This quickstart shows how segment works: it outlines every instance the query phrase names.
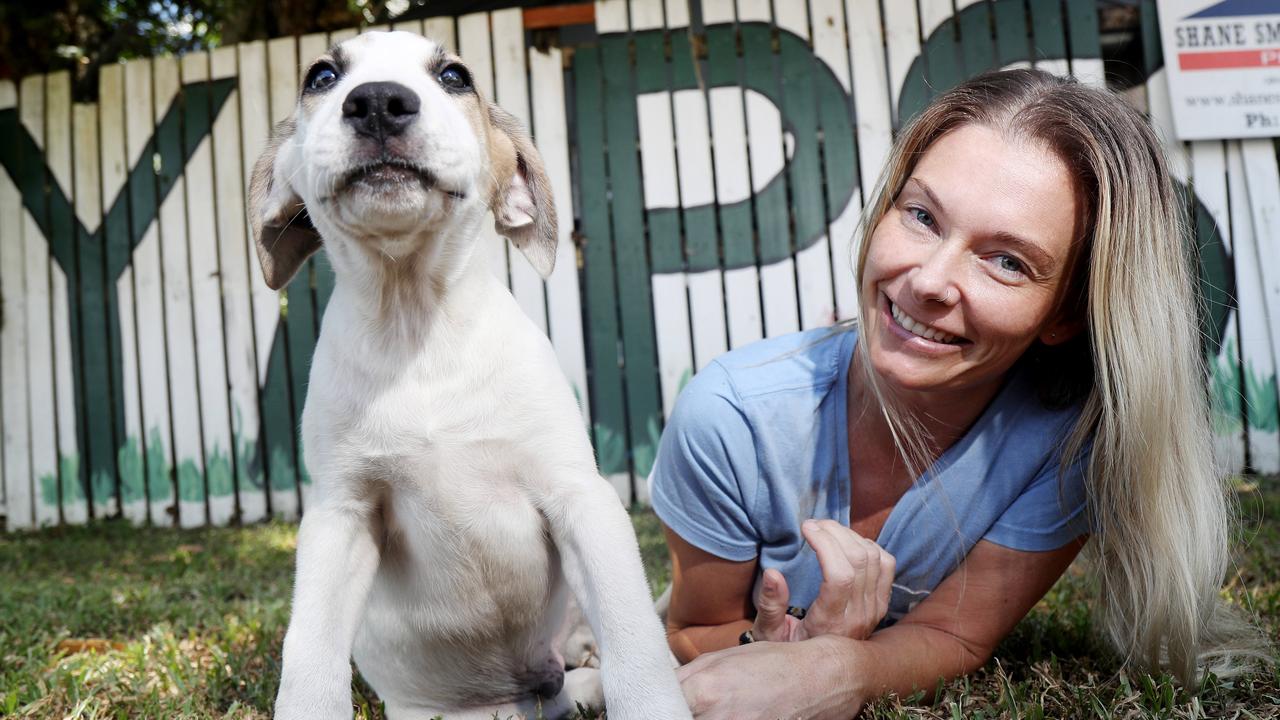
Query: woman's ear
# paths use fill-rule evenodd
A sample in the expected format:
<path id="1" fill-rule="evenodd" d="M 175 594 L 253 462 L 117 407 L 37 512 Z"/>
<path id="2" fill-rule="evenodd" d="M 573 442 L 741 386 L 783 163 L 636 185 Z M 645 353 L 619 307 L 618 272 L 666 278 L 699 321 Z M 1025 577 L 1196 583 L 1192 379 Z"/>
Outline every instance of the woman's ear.
<path id="1" fill-rule="evenodd" d="M 266 148 L 256 163 L 251 177 L 249 197 L 249 215 L 259 258 L 267 285 L 274 290 L 284 287 L 296 273 L 303 262 L 321 247 L 321 240 L 310 219 L 302 199 L 292 188 L 286 178 L 293 176 L 283 152 L 293 138 L 296 127 L 294 120 L 290 118 L 279 123 L 274 127 Z"/>
<path id="2" fill-rule="evenodd" d="M 549 277 L 554 267 L 557 239 L 557 221 L 552 191 L 541 157 L 517 119 L 491 103 L 488 109 L 490 128 L 491 155 L 496 181 L 490 206 L 494 214 L 496 231 L 514 244 L 543 278 Z"/>

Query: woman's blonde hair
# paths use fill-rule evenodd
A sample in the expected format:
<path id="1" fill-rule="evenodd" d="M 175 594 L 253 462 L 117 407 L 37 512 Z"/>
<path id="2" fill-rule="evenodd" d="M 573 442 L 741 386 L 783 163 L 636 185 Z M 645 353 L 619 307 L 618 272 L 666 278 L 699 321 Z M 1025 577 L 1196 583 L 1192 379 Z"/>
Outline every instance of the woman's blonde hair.
<path id="1" fill-rule="evenodd" d="M 1098 618 L 1108 638 L 1124 657 L 1153 670 L 1168 669 L 1186 684 L 1196 684 L 1199 667 L 1228 673 L 1267 651 L 1261 633 L 1223 603 L 1218 593 L 1227 568 L 1234 505 L 1213 459 L 1204 361 L 1198 331 L 1195 262 L 1183 210 L 1156 134 L 1140 113 L 1114 94 L 1036 70 L 1010 70 L 981 75 L 939 96 L 901 132 L 864 214 L 855 275 L 861 288 L 870 234 L 892 205 L 923 153 L 943 134 L 967 124 L 985 125 L 1012 140 L 1042 143 L 1053 150 L 1071 172 L 1084 207 L 1070 275 L 1058 309 L 1075 315 L 1087 328 L 1074 340 L 1054 349 L 1037 344 L 1028 352 L 1046 402 L 1082 402 L 1083 410 L 1065 445 L 1063 467 L 1089 447 L 1087 487 L 1094 534 L 1089 546 L 1099 584 Z M 927 468 L 933 455 L 923 426 L 898 405 L 871 368 L 865 343 L 859 343 L 861 372 L 883 408 L 895 441 L 909 468 Z"/>

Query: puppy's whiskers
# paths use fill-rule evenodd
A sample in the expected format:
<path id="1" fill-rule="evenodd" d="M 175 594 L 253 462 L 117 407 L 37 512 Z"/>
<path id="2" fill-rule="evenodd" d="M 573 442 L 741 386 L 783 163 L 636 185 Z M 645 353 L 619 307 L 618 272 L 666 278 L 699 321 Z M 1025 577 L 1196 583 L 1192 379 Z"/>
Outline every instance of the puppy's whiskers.
<path id="1" fill-rule="evenodd" d="M 306 213 L 306 209 L 305 205 L 300 205 L 298 211 L 293 215 L 290 218 L 281 229 L 275 240 L 272 244 L 272 250 L 274 250 L 275 246 L 288 228 L 301 216 Z"/>

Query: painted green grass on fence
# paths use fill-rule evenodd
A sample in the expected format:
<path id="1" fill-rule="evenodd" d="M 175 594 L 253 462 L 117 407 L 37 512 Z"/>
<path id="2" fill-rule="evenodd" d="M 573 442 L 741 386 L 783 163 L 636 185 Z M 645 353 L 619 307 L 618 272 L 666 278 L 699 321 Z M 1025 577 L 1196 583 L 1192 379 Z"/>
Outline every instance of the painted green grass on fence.
<path id="1" fill-rule="evenodd" d="M 278 680 L 280 648 L 287 616 L 296 527 L 282 524 L 190 531 L 133 529 L 120 522 L 0 537 L 0 716 L 26 718 L 72 717 L 267 718 Z M 1118 676 L 1116 661 L 1091 638 L 1086 584 L 1075 572 L 1062 580 L 1001 647 L 995 660 L 974 676 L 944 685 L 940 702 L 926 706 L 921 698 L 880 700 L 866 711 L 869 718 L 943 718 L 1280 717 L 1280 667 L 1234 682 L 1212 682 L 1199 698 L 1188 697 L 1170 679 L 1128 673 Z M 1247 525 L 1237 560 L 1239 571 L 1226 592 L 1259 613 L 1274 638 L 1280 628 L 1280 478 L 1269 478 L 1241 489 Z M 651 584 L 657 589 L 668 583 L 669 571 L 660 528 L 651 513 L 633 515 Z M 354 684 L 357 718 L 384 717 L 372 692 L 357 678 Z"/>

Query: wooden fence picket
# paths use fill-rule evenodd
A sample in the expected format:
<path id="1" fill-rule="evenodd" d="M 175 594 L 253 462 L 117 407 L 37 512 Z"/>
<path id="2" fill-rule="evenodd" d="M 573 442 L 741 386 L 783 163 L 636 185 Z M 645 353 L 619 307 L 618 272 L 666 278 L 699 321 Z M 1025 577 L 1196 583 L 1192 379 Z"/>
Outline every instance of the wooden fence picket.
<path id="1" fill-rule="evenodd" d="M 174 400 L 170 392 L 170 362 L 179 360 L 166 352 L 166 311 L 180 312 L 179 308 L 168 306 L 164 295 L 162 247 L 157 209 L 158 179 L 154 159 L 158 150 L 154 140 L 157 126 L 151 111 L 154 105 L 152 64 L 150 60 L 134 60 L 125 67 L 125 97 L 139 104 L 126 111 L 126 167 L 131 169 L 129 184 L 131 238 L 142 237 L 132 254 L 138 346 L 139 387 L 142 397 L 141 441 L 146 497 L 150 513 L 139 512 L 135 522 L 147 516 L 154 525 L 172 525 L 173 517 L 167 512 L 172 503 L 173 441 L 173 418 L 171 410 Z"/>
<path id="2" fill-rule="evenodd" d="M 610 188 L 610 218 L 613 226 L 614 270 L 617 280 L 617 302 L 621 333 L 622 369 L 626 402 L 628 464 L 633 481 L 630 499 L 635 499 L 635 484 L 643 481 L 651 465 L 661 423 L 661 394 L 659 388 L 652 294 L 652 267 L 646 243 L 642 177 L 637 149 L 639 140 L 636 106 L 636 64 L 631 57 L 633 38 L 624 33 L 629 21 L 625 2 L 603 2 L 605 15 L 597 11 L 597 29 L 603 33 L 614 27 L 618 31 L 601 39 L 602 63 L 613 70 L 604 73 L 603 84 L 605 107 L 604 115 Z M 612 8 L 618 8 L 616 24 L 605 25 Z"/>
<path id="3" fill-rule="evenodd" d="M 891 112 L 895 128 L 900 128 L 910 116 L 904 117 L 899 109 L 900 95 L 911 66 L 920 51 L 918 11 L 915 2 L 909 1 L 901 2 L 882 3 L 882 19 L 884 31 L 886 64 Z"/>
<path id="4" fill-rule="evenodd" d="M 754 231 L 750 203 L 753 187 L 748 161 L 745 101 L 737 55 L 737 15 L 732 0 L 702 0 L 703 21 L 707 26 L 707 73 L 716 195 L 724 271 L 723 276 L 729 348 L 737 348 L 764 337 L 764 326 L 761 311 L 760 277 L 754 247 Z"/>
<path id="5" fill-rule="evenodd" d="M 578 48 L 573 57 L 574 94 L 576 98 L 576 119 L 579 177 L 593 177 L 592 185 L 582 185 L 582 200 L 579 208 L 580 230 L 584 239 L 583 258 L 585 271 L 584 306 L 587 322 L 586 348 L 590 360 L 592 437 L 601 473 L 607 478 L 625 503 L 631 500 L 631 482 L 627 465 L 622 372 L 618 359 L 619 325 L 616 308 L 617 296 L 612 268 L 614 254 L 607 196 L 602 190 L 607 184 L 604 144 L 604 102 L 601 53 L 597 46 Z"/>
<path id="6" fill-rule="evenodd" d="M 647 242 L 653 267 L 650 285 L 663 417 L 669 417 L 683 378 L 692 372 L 693 361 L 689 327 L 689 313 L 679 226 L 679 180 L 677 174 L 671 93 L 668 86 L 668 66 L 665 57 L 664 7 L 658 2 L 643 3 L 633 2 L 630 8 L 630 24 L 634 36 L 637 91 L 636 100 L 636 117 L 641 166 L 642 187 L 648 232 Z M 647 476 L 647 468 L 637 468 L 640 476 Z M 637 487 L 644 490 L 646 483 L 640 482 Z"/>
<path id="7" fill-rule="evenodd" d="M 29 527 L 32 521 L 30 435 L 28 419 L 28 383 L 26 349 L 29 334 L 27 324 L 24 246 L 20 224 L 10 221 L 0 222 L 0 288 L 3 292 L 4 301 L 0 327 L 0 380 L 3 386 L 3 395 L 0 402 L 3 418 L 3 468 L 5 508 L 11 527 Z M 7 174 L 0 179 L 0 217 L 17 218 L 22 211 L 21 198 L 18 187 Z M 17 93 L 13 82 L 0 81 L 0 112 L 16 107 Z M 16 141 L 17 126 L 1 128 L 0 142 L 9 143 Z"/>
<path id="8" fill-rule="evenodd" d="M 853 271 L 855 235 L 866 187 L 859 179 L 859 161 L 864 149 L 859 146 L 858 131 L 862 108 L 855 103 L 851 71 L 851 45 L 846 42 L 846 21 L 843 3 L 839 0 L 810 0 L 810 12 L 815 57 L 825 63 L 835 77 L 845 97 L 837 98 L 825 93 L 818 101 L 819 119 L 823 137 L 823 168 L 827 190 L 825 217 L 829 247 L 833 298 L 832 319 L 848 319 L 856 316 L 856 288 Z M 851 190 L 847 199 L 836 189 L 842 184 L 848 184 Z M 843 118 L 856 110 L 857 117 Z M 844 122 L 851 122 L 846 131 L 843 127 Z"/>
<path id="9" fill-rule="evenodd" d="M 648 503 L 647 478 L 652 466 L 660 423 L 669 414 L 683 378 L 692 372 L 687 291 L 685 285 L 678 213 L 679 206 L 671 96 L 668 80 L 664 10 L 662 2 L 631 2 L 629 10 L 630 37 L 634 47 L 634 72 L 635 142 L 640 150 L 640 194 L 648 236 L 641 241 L 648 247 L 648 291 L 652 320 L 653 346 L 657 365 L 660 418 L 645 418 L 647 432 L 640 441 L 632 426 L 632 462 L 634 477 L 634 502 Z M 644 302 L 637 298 L 623 302 Z M 634 362 L 629 354 L 626 363 Z M 643 282 L 639 277 L 630 282 Z"/>
<path id="10" fill-rule="evenodd" d="M 58 492 L 59 462 L 56 363 L 54 352 L 54 338 L 52 273 L 59 272 L 51 263 L 48 241 L 41 229 L 49 224 L 49 208 L 43 197 L 48 179 L 43 155 L 45 116 L 44 77 L 35 76 L 23 80 L 18 88 L 21 130 L 31 136 L 35 144 L 22 150 L 19 159 L 21 196 L 31 195 L 37 206 L 24 208 L 22 215 L 22 239 L 25 268 L 27 327 L 38 330 L 27 335 L 27 353 L 32 474 L 29 486 L 29 496 L 33 505 L 33 514 L 19 519 L 25 527 L 33 523 L 39 527 L 58 523 Z"/>
<path id="11" fill-rule="evenodd" d="M 1249 341 L 1244 378 L 1247 419 L 1253 469 L 1267 473 L 1280 472 L 1280 371 L 1280 324 L 1276 320 L 1280 306 L 1280 170 L 1277 166 L 1275 141 L 1266 138 L 1238 141 L 1240 163 L 1248 200 L 1237 205 L 1249 209 L 1250 218 L 1240 218 L 1239 226 L 1252 221 L 1253 242 L 1237 263 L 1237 272 L 1247 277 L 1254 303 L 1246 307 L 1241 300 L 1242 315 L 1247 309 L 1248 325 L 1242 325 L 1242 342 Z"/>
<path id="12" fill-rule="evenodd" d="M 252 313 L 256 369 L 254 386 L 260 421 L 258 438 L 250 465 L 257 464 L 251 477 L 250 502 L 245 502 L 246 488 L 240 487 L 242 521 L 249 522 L 266 517 L 268 512 L 267 497 L 275 486 L 293 487 L 297 484 L 295 437 L 297 427 L 290 398 L 286 329 L 282 323 L 280 296 L 266 285 L 245 203 L 254 165 L 269 136 L 271 124 L 265 42 L 254 41 L 240 44 L 222 57 L 215 50 L 212 67 L 215 78 L 219 76 L 220 62 L 237 78 L 240 128 L 238 202 L 230 211 L 240 218 L 240 231 L 234 238 L 240 240 L 248 274 L 247 279 Z"/>
<path id="13" fill-rule="evenodd" d="M 667 21 L 672 49 L 672 79 L 677 90 L 673 92 L 674 126 L 681 212 L 684 230 L 683 257 L 688 271 L 686 275 L 693 368 L 695 372 L 728 349 L 724 284 L 717 230 L 708 93 L 704 83 L 700 83 L 699 60 L 689 34 L 687 8 L 677 0 L 668 3 Z M 669 415 L 671 407 L 664 400 L 664 413 Z"/>
<path id="14" fill-rule="evenodd" d="M 75 206 L 78 225 L 75 234 L 75 252 L 79 278 L 79 341 L 82 354 L 81 370 L 86 406 L 82 421 L 87 429 L 89 455 L 86 516 L 98 518 L 114 515 L 118 508 L 116 490 L 119 457 L 117 451 L 124 433 L 129 400 L 121 397 L 122 343 L 129 337 L 130 328 L 122 327 L 120 336 L 112 333 L 113 314 L 131 308 L 129 295 L 120 298 L 115 279 L 108 276 L 108 263 L 118 262 L 117 248 L 110 248 L 103 234 L 102 194 L 106 177 L 101 164 L 98 108 L 91 104 L 75 102 L 72 106 L 72 140 L 75 150 Z"/>
<path id="15" fill-rule="evenodd" d="M 779 106 L 770 99 L 780 95 L 777 78 L 777 58 L 772 49 L 772 13 L 770 0 L 737 0 L 737 15 L 742 46 L 742 70 L 744 78 L 756 78 L 767 94 L 749 89 L 744 98 L 747 141 L 758 252 L 757 256 L 764 336 L 771 337 L 799 330 L 796 280 L 787 202 L 788 178 L 774 175 L 785 166 L 797 144 L 794 135 L 785 136 Z"/>
<path id="16" fill-rule="evenodd" d="M 223 334 L 223 308 L 215 220 L 213 181 L 213 142 L 209 134 L 196 134 L 195 128 L 208 126 L 211 116 L 207 53 L 193 53 L 181 58 L 181 81 L 184 88 L 183 104 L 184 122 L 183 152 L 189 159 L 184 168 L 187 212 L 186 235 L 190 258 L 204 455 L 204 471 L 201 477 L 179 475 L 179 520 L 182 527 L 200 526 L 207 521 L 220 525 L 228 523 L 235 513 L 233 455 L 235 448 L 228 404 L 225 338 Z"/>
<path id="17" fill-rule="evenodd" d="M 1243 411 L 1240 400 L 1239 383 L 1226 380 L 1238 379 L 1240 359 L 1236 340 L 1238 313 L 1230 313 L 1229 329 L 1218 353 L 1209 358 L 1211 377 L 1215 450 L 1219 462 L 1228 472 L 1240 472 L 1245 467 L 1245 451 L 1243 429 Z M 1214 221 L 1222 243 L 1229 253 L 1233 249 L 1233 235 L 1229 214 L 1226 157 L 1224 143 L 1220 141 L 1191 142 L 1192 189 Z M 1199 244 L 1203 247 L 1207 238 L 1202 237 Z M 1233 288 L 1223 287 L 1222 292 L 1230 292 Z"/>
<path id="18" fill-rule="evenodd" d="M 84 419 L 86 410 L 85 398 L 76 392 L 83 381 L 83 369 L 77 356 L 80 346 L 79 324 L 81 312 L 76 289 L 78 281 L 76 215 L 74 208 L 75 188 L 73 167 L 71 82 L 68 72 L 59 72 L 45 76 L 45 154 L 50 175 L 50 189 L 45 198 L 50 210 L 48 242 L 52 255 L 59 260 L 50 265 L 54 317 L 55 385 L 57 401 L 59 463 L 58 486 L 59 516 L 64 523 L 81 523 L 87 520 L 86 488 L 89 468 L 89 446 Z M 55 204 L 54 198 L 63 198 L 63 203 Z"/>
<path id="19" fill-rule="evenodd" d="M 893 115 L 892 99 L 884 50 L 885 40 L 881 33 L 882 24 L 878 0 L 845 0 L 845 15 L 854 103 L 857 117 L 857 140 L 859 151 L 859 171 L 864 200 L 869 198 L 887 158 L 892 141 Z"/>
<path id="20" fill-rule="evenodd" d="M 422 31 L 425 36 L 442 44 L 449 52 L 458 52 L 456 20 L 450 17 L 436 17 L 423 20 Z"/>
<path id="21" fill-rule="evenodd" d="M 531 47 L 527 50 L 532 88 L 532 131 L 550 179 L 558 216 L 556 266 L 546 285 L 549 334 L 560 364 L 575 392 L 586 426 L 590 427 L 590 397 L 587 377 L 576 245 L 573 236 L 573 195 L 563 74 L 564 60 L 561 48 L 551 47 L 544 51 Z"/>
<path id="22" fill-rule="evenodd" d="M 836 318 L 834 299 L 830 242 L 828 235 L 826 202 L 833 199 L 824 196 L 824 188 L 833 189 L 837 183 L 824 183 L 821 152 L 816 140 L 825 119 L 839 118 L 838 114 L 819 115 L 819 102 L 830 102 L 827 92 L 819 94 L 823 77 L 815 60 L 807 4 L 802 2 L 776 4 L 775 21 L 779 31 L 779 51 L 777 59 L 782 83 L 780 109 L 788 120 L 791 149 L 787 174 L 789 193 L 788 211 L 791 221 L 799 330 L 829 326 Z M 839 157 L 839 166 L 827 169 L 829 178 L 852 167 L 854 161 L 852 153 Z M 824 131 L 825 149 L 834 151 L 839 141 Z M 838 135 L 848 136 L 847 128 Z"/>
<path id="23" fill-rule="evenodd" d="M 222 289 L 232 430 L 236 506 L 242 518 L 258 519 L 266 516 L 266 504 L 259 399 L 260 378 L 265 374 L 257 359 L 255 322 L 256 316 L 249 267 L 248 243 L 244 224 L 240 110 L 243 92 L 233 88 L 224 108 L 213 121 L 213 165 L 214 189 L 217 199 L 215 214 L 220 278 Z M 236 73 L 235 47 L 223 47 L 210 52 L 210 79 L 233 78 Z"/>
<path id="24" fill-rule="evenodd" d="M 101 165 L 101 223 L 85 224 L 90 231 L 97 229 L 105 244 L 104 280 L 116 290 L 118 305 L 106 309 L 117 314 L 105 319 L 110 344 L 120 343 L 118 348 L 112 347 L 112 388 L 117 403 L 124 400 L 124 422 L 115 426 L 116 482 L 110 486 L 95 485 L 94 495 L 97 517 L 109 516 L 117 504 L 122 514 L 135 524 L 146 524 L 149 509 L 146 502 L 146 439 L 144 431 L 143 385 L 140 381 L 141 363 L 139 316 L 160 312 L 160 304 L 149 297 L 140 303 L 135 282 L 139 271 L 133 250 L 141 251 L 148 289 L 155 289 L 158 278 L 158 246 L 153 232 L 135 249 L 131 221 L 129 170 L 132 166 L 126 128 L 126 110 L 123 65 L 105 66 L 100 73 L 98 113 Z M 166 384 L 147 382 L 146 389 L 150 401 L 147 408 L 164 416 L 164 435 L 168 435 Z M 161 364 L 159 374 L 153 371 L 149 377 L 164 378 L 163 353 L 152 357 Z M 147 111 L 128 113 L 150 124 Z M 151 329 L 160 331 L 161 325 L 157 320 Z M 118 323 L 119 336 L 110 328 Z M 145 107 L 150 107 L 149 87 Z"/>
<path id="25" fill-rule="evenodd" d="M 151 522 L 160 526 L 179 523 L 181 492 L 204 485 L 205 461 L 201 429 L 201 404 L 198 366 L 205 361 L 197 356 L 196 327 L 187 222 L 186 181 L 182 164 L 183 142 L 180 118 L 181 99 L 178 61 L 171 57 L 158 57 L 151 64 L 153 99 L 151 120 L 155 128 L 155 151 L 160 160 L 155 190 L 159 199 L 163 187 L 168 186 L 170 191 L 159 200 L 158 217 L 164 305 L 165 349 L 167 356 L 170 414 L 173 431 L 173 446 L 165 453 L 172 468 L 172 477 L 161 478 L 153 472 L 148 483 Z M 200 507 L 197 518 L 203 524 L 205 511 Z M 216 402 L 211 396 L 204 402 Z"/>
<path id="26" fill-rule="evenodd" d="M 1258 243 L 1254 230 L 1254 219 L 1249 208 L 1251 198 L 1240 141 L 1226 142 L 1228 199 L 1230 211 L 1230 230 L 1238 306 L 1239 364 L 1228 368 L 1225 384 L 1231 386 L 1224 394 L 1240 398 L 1240 429 L 1247 439 L 1247 452 L 1253 466 L 1261 470 L 1276 465 L 1277 453 L 1273 442 L 1276 430 L 1268 420 L 1270 406 L 1267 391 L 1268 379 L 1275 380 L 1277 367 L 1270 349 L 1270 335 L 1275 331 L 1268 323 L 1265 307 L 1265 292 L 1259 270 Z"/>
<path id="27" fill-rule="evenodd" d="M 879 3 L 874 0 L 845 0 L 845 17 L 849 47 L 849 59 L 852 72 L 850 79 L 856 116 L 856 136 L 861 194 L 859 205 L 864 205 L 871 200 L 892 144 L 893 116 L 893 98 L 896 92 L 890 89 Z M 845 277 L 846 287 L 837 274 L 836 291 L 840 318 L 857 317 L 857 297 L 852 268 Z M 851 244 L 848 254 L 855 259 L 859 248 Z"/>

